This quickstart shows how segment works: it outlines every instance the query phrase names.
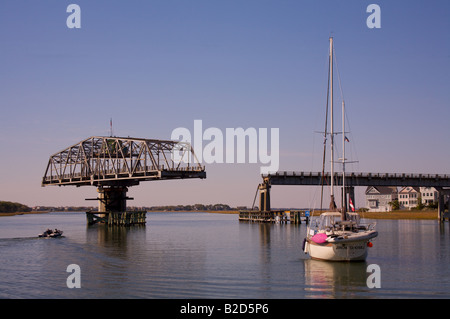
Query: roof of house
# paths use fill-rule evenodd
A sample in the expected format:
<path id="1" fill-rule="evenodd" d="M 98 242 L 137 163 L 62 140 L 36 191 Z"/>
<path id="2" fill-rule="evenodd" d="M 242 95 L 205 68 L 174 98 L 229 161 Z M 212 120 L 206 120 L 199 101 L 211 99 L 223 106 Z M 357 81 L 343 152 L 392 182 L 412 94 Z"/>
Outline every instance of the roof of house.
<path id="1" fill-rule="evenodd" d="M 398 192 L 397 187 L 393 186 L 368 186 L 365 192 L 366 196 L 367 195 L 370 193 L 375 193 L 381 195 L 386 195 L 395 194 Z"/>
<path id="2" fill-rule="evenodd" d="M 398 192 L 401 193 L 420 193 L 420 191 L 419 187 L 414 187 L 406 186 L 408 187 L 404 187 Z"/>

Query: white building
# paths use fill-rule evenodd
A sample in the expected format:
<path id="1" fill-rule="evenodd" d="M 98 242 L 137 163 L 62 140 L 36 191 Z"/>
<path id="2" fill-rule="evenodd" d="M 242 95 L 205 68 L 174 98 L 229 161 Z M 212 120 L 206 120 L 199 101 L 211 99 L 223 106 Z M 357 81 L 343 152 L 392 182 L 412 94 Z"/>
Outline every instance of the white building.
<path id="1" fill-rule="evenodd" d="M 366 197 L 366 206 L 370 212 L 384 212 L 392 210 L 392 206 L 393 205 L 389 204 L 398 199 L 398 192 L 397 187 L 377 186 L 368 186 L 365 193 Z"/>
<path id="2" fill-rule="evenodd" d="M 420 187 L 420 191 L 422 200 L 422 203 L 425 205 L 434 204 L 432 203 L 437 203 L 439 198 L 439 194 L 437 190 L 433 187 Z"/>
<path id="3" fill-rule="evenodd" d="M 418 200 L 421 195 L 420 189 L 417 187 L 411 187 L 407 186 L 409 187 L 404 187 L 399 191 L 398 200 L 400 205 L 400 209 L 411 209 L 416 207 L 418 203 Z"/>

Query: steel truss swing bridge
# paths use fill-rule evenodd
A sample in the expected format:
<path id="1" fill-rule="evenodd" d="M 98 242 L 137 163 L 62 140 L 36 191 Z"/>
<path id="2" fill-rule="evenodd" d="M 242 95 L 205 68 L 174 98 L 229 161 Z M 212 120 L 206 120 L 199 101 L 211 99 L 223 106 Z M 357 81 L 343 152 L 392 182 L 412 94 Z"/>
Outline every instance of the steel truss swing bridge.
<path id="1" fill-rule="evenodd" d="M 63 186 L 78 186 L 90 185 L 98 187 L 99 198 L 94 199 L 99 201 L 99 213 L 103 213 L 100 218 L 106 218 L 108 213 L 124 213 L 126 209 L 126 198 L 127 187 L 138 185 L 143 181 L 149 181 L 179 179 L 206 178 L 205 166 L 201 166 L 190 144 L 185 142 L 137 138 L 111 137 L 93 136 L 50 156 L 42 182 L 42 186 L 54 185 Z M 122 214 L 118 219 L 124 220 Z M 111 219 L 105 221 L 111 223 Z"/>
<path id="2" fill-rule="evenodd" d="M 205 167 L 200 165 L 189 143 L 172 141 L 134 138 L 108 137 L 94 137 L 86 139 L 55 154 L 50 157 L 42 182 L 42 186 L 53 185 L 68 185 L 81 186 L 85 185 L 104 186 L 118 185 L 127 186 L 137 185 L 142 181 L 151 180 L 197 178 L 206 178 Z M 179 153 L 177 163 L 172 159 L 175 152 Z"/>

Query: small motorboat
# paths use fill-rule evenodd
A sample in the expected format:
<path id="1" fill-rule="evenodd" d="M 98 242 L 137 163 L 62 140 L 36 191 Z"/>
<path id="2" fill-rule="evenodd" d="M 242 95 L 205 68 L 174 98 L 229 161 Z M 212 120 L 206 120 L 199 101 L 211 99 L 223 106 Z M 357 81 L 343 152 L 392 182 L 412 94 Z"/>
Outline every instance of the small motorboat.
<path id="1" fill-rule="evenodd" d="M 52 238 L 61 237 L 63 233 L 63 231 L 57 229 L 51 230 L 53 229 L 48 229 L 42 233 L 37 236 L 40 237 L 50 237 Z"/>

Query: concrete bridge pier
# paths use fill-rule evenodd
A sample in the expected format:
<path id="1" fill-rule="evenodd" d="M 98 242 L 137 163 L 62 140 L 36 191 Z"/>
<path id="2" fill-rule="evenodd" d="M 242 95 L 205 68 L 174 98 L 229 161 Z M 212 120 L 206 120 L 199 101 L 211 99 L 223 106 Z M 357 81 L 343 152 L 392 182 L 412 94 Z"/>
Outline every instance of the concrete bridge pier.
<path id="1" fill-rule="evenodd" d="M 260 211 L 269 211 L 271 210 L 270 199 L 270 189 L 271 187 L 269 182 L 265 180 L 263 180 L 265 181 L 258 186 L 260 198 L 260 203 L 259 207 Z"/>
<path id="2" fill-rule="evenodd" d="M 446 217 L 450 222 L 450 189 L 439 188 L 438 190 L 439 194 L 438 205 L 438 215 L 439 221 L 444 222 Z M 447 196 L 447 204 L 448 210 L 449 211 L 445 212 L 445 199 Z"/>
<path id="3" fill-rule="evenodd" d="M 98 200 L 98 212 L 86 212 L 88 224 L 104 223 L 110 225 L 120 225 L 127 226 L 135 224 L 146 224 L 146 212 L 142 211 L 134 211 L 126 212 L 126 200 L 129 199 L 129 200 L 133 199 L 126 196 L 128 189 L 126 186 L 99 186 L 97 190 L 99 194 L 98 196 L 99 197 L 91 200 Z"/>
<path id="4" fill-rule="evenodd" d="M 99 213 L 104 212 L 126 212 L 126 199 L 133 199 L 126 196 L 128 188 L 124 186 L 108 186 L 110 187 L 99 186 L 97 190 L 99 194 L 98 199 Z"/>

